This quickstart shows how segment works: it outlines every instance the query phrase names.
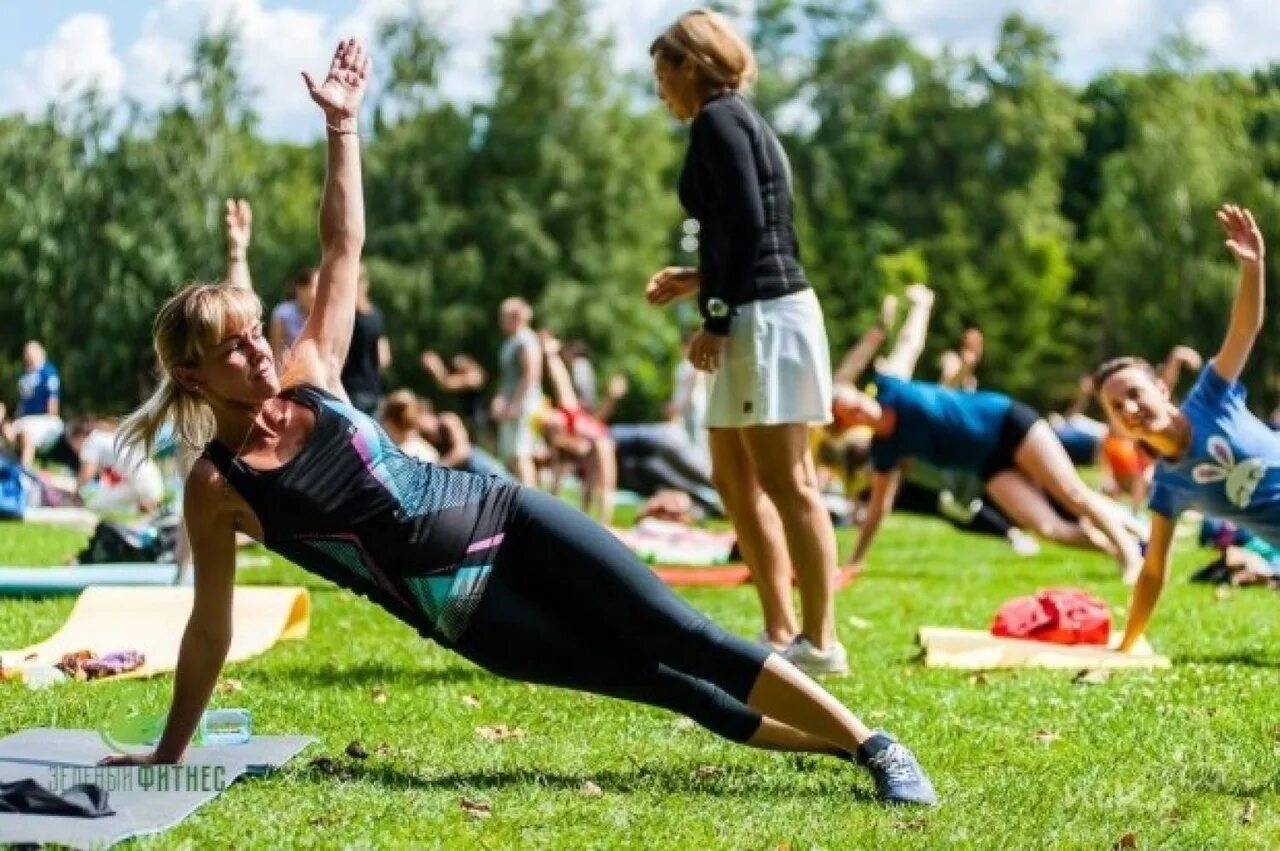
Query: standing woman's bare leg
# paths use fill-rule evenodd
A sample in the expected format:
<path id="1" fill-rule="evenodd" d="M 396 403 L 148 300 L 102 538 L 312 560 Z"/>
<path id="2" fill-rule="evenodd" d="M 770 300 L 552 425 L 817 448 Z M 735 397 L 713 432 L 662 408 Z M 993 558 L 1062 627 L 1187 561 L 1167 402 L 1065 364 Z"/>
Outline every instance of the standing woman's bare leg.
<path id="1" fill-rule="evenodd" d="M 834 621 L 834 577 L 836 572 L 837 550 L 834 528 L 818 487 L 816 469 L 810 452 L 807 426 L 802 423 L 744 428 L 742 434 L 757 480 L 776 507 L 783 527 L 791 563 L 797 575 L 801 602 L 803 635 L 818 649 L 826 648 L 836 641 Z"/>
<path id="2" fill-rule="evenodd" d="M 756 481 L 746 448 L 737 429 L 709 429 L 709 442 L 712 464 L 712 477 L 735 531 L 740 549 L 749 568 L 761 602 L 767 636 L 771 643 L 781 647 L 789 644 L 798 631 L 791 599 L 791 581 L 792 567 L 785 544 L 783 526 L 776 509 Z"/>

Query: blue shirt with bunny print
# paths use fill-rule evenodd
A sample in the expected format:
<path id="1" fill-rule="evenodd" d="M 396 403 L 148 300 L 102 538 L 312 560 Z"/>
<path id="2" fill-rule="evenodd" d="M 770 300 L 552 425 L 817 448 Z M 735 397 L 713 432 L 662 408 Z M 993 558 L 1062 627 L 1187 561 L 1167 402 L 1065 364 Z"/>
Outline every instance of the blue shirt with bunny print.
<path id="1" fill-rule="evenodd" d="M 1241 525 L 1274 545 L 1280 546 L 1280 437 L 1247 409 L 1245 388 L 1238 382 L 1230 383 L 1217 372 L 1212 361 L 1206 365 L 1180 408 L 1192 427 L 1190 450 L 1177 462 L 1162 460 L 1157 464 L 1150 503 L 1152 511 L 1174 520 L 1184 510 L 1191 509 Z"/>

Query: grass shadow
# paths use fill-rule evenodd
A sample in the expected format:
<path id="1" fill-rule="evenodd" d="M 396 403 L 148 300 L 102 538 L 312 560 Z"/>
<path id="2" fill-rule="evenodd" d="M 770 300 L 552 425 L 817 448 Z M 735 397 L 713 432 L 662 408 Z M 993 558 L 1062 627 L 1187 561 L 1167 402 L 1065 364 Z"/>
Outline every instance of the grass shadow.
<path id="1" fill-rule="evenodd" d="M 390 684 L 413 685 L 436 685 L 477 682 L 494 678 L 477 667 L 452 666 L 444 668 L 425 669 L 374 661 L 340 667 L 324 664 L 301 665 L 279 668 L 269 672 L 272 679 L 287 680 L 294 684 L 313 687 L 329 687 L 343 685 L 369 686 Z"/>
<path id="2" fill-rule="evenodd" d="M 1173 655 L 1172 660 L 1175 664 L 1193 664 L 1235 666 L 1270 669 L 1280 669 L 1280 657 L 1266 657 L 1255 654 L 1236 651 L 1223 653 L 1190 653 Z"/>
<path id="3" fill-rule="evenodd" d="M 1280 792 L 1280 772 L 1265 781 L 1250 783 L 1242 779 L 1235 779 L 1215 774 L 1196 779 L 1188 784 L 1188 788 L 1200 793 L 1224 795 L 1244 799 L 1252 799 Z"/>
<path id="4" fill-rule="evenodd" d="M 733 770 L 706 775 L 697 767 L 686 764 L 668 765 L 640 765 L 632 769 L 585 773 L 544 772 L 533 770 L 462 771 L 435 775 L 421 775 L 389 764 L 330 760 L 325 768 L 314 767 L 314 762 L 298 770 L 298 776 L 322 782 L 327 779 L 375 783 L 395 791 L 418 790 L 453 792 L 497 791 L 518 787 L 533 787 L 562 792 L 579 792 L 585 782 L 590 781 L 613 793 L 625 794 L 650 791 L 674 794 L 753 798 L 766 794 L 772 797 L 814 798 L 816 793 L 810 789 L 801 790 L 774 777 L 760 776 L 760 783 L 744 782 L 746 772 Z M 876 799 L 870 788 L 855 785 L 854 775 L 850 773 L 848 786 L 840 782 L 839 794 L 864 803 L 875 803 Z"/>

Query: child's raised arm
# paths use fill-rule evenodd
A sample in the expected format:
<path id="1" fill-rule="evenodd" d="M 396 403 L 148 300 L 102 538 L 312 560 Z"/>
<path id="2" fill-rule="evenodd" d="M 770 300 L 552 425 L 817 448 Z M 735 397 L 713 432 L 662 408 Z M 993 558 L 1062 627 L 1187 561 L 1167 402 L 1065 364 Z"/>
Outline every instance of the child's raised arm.
<path id="1" fill-rule="evenodd" d="M 1265 285 L 1265 243 L 1250 211 L 1233 205 L 1223 205 L 1216 215 L 1226 233 L 1225 245 L 1240 263 L 1240 276 L 1226 336 L 1214 362 L 1214 367 L 1221 377 L 1231 383 L 1239 380 L 1264 319 Z"/>

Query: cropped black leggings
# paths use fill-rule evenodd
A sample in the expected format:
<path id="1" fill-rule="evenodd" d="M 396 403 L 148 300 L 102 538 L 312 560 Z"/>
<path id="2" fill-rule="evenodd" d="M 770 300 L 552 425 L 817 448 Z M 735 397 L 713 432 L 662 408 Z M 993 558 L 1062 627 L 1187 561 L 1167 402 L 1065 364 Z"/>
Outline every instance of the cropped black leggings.
<path id="1" fill-rule="evenodd" d="M 606 529 L 554 498 L 530 489 L 521 489 L 513 519 L 480 602 L 465 631 L 450 648 L 489 671 L 503 677 L 585 691 L 665 708 L 685 715 L 719 735 L 740 743 L 757 732 L 762 717 L 745 703 L 770 652 L 726 632 L 683 601 Z"/>

